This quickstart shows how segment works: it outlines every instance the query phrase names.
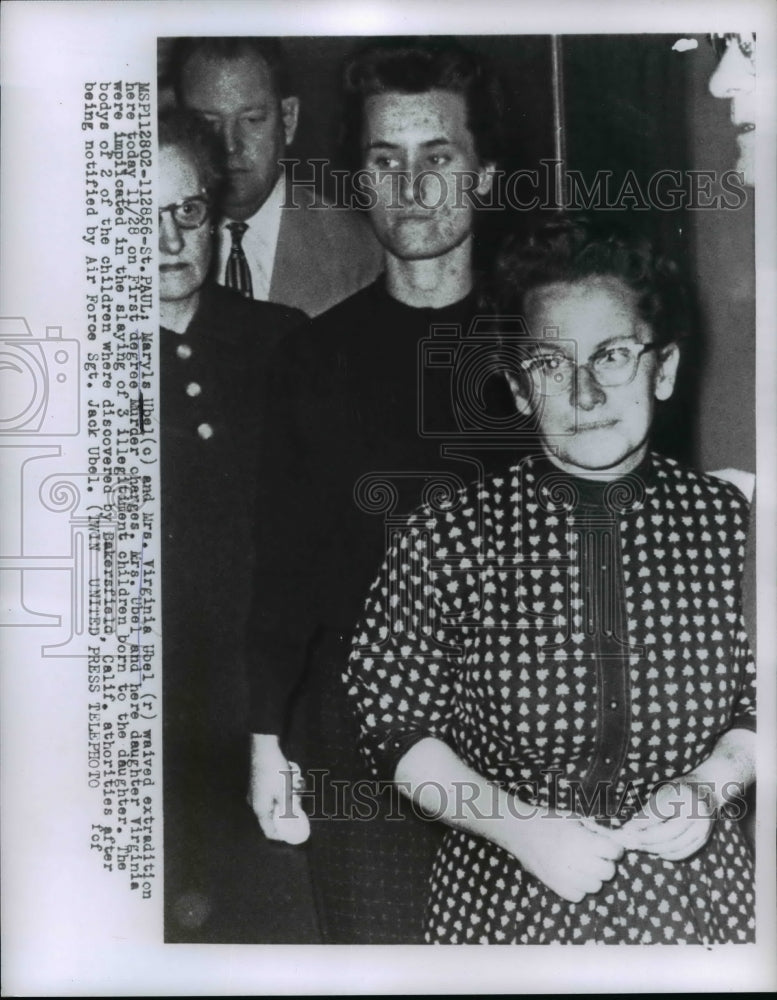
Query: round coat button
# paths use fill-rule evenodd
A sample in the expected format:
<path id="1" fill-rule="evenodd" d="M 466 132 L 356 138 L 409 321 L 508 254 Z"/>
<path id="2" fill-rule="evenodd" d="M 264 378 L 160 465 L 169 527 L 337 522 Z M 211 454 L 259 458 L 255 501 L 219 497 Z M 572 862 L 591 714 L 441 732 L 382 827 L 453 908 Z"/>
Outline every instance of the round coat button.
<path id="1" fill-rule="evenodd" d="M 189 359 L 192 354 L 192 348 L 187 344 L 179 344 L 176 349 L 176 353 L 178 357 L 184 360 Z"/>
<path id="2" fill-rule="evenodd" d="M 196 397 L 200 395 L 202 391 L 201 387 L 198 383 L 194 382 L 190 382 L 186 387 L 186 392 L 188 396 L 192 397 Z"/>
<path id="3" fill-rule="evenodd" d="M 197 427 L 197 431 L 199 435 L 203 440 L 207 440 L 212 437 L 214 432 L 212 426 L 207 423 L 202 423 Z"/>

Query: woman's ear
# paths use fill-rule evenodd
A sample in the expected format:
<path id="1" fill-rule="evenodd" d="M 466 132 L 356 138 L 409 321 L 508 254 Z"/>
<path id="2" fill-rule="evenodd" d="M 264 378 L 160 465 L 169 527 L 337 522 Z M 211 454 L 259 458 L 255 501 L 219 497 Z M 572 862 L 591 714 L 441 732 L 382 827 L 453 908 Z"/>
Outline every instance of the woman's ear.
<path id="1" fill-rule="evenodd" d="M 482 196 L 490 192 L 493 183 L 496 170 L 496 164 L 492 162 L 485 162 L 478 171 L 478 184 L 475 190 L 477 194 Z"/>
<path id="2" fill-rule="evenodd" d="M 291 96 L 281 99 L 281 110 L 286 146 L 291 145 L 295 137 L 299 120 L 300 104 L 299 98 L 295 96 Z"/>
<path id="3" fill-rule="evenodd" d="M 664 401 L 670 398 L 674 389 L 680 356 L 679 347 L 675 342 L 657 350 L 658 363 L 654 393 L 657 400 Z"/>
<path id="4" fill-rule="evenodd" d="M 511 371 L 505 371 L 505 376 L 511 391 L 518 412 L 523 416 L 528 416 L 532 410 L 531 397 L 526 395 L 523 387 L 519 379 Z"/>

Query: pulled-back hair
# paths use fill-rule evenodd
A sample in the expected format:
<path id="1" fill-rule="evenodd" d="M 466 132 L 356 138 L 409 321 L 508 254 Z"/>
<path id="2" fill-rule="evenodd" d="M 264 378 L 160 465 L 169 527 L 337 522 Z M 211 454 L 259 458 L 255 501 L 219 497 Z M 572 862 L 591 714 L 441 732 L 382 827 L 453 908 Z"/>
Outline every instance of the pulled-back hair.
<path id="1" fill-rule="evenodd" d="M 225 155 L 222 145 L 213 130 L 195 113 L 183 108 L 169 108 L 160 112 L 158 118 L 158 142 L 160 150 L 164 148 L 175 148 L 188 155 L 196 167 L 199 179 L 210 199 L 216 202 L 225 176 Z"/>
<path id="2" fill-rule="evenodd" d="M 483 57 L 465 48 L 454 40 L 446 37 L 388 38 L 374 40 L 351 56 L 344 66 L 343 77 L 344 117 L 343 143 L 349 159 L 355 166 L 359 158 L 364 121 L 364 107 L 368 97 L 385 93 L 419 94 L 438 89 L 463 95 L 467 111 L 467 125 L 474 138 L 475 148 L 481 163 L 498 162 L 502 156 L 504 100 L 501 85 Z"/>
<path id="3" fill-rule="evenodd" d="M 230 61 L 246 56 L 262 60 L 266 65 L 279 99 L 289 96 L 292 92 L 287 58 L 280 39 L 272 37 L 233 36 L 229 37 L 193 36 L 176 39 L 171 49 L 168 67 L 168 75 L 179 104 L 185 104 L 182 92 L 182 80 L 186 65 L 193 56 L 199 54 L 206 58 Z"/>
<path id="4" fill-rule="evenodd" d="M 540 287 L 558 283 L 579 284 L 593 278 L 609 277 L 618 278 L 635 293 L 638 314 L 651 328 L 655 341 L 662 345 L 675 342 L 690 333 L 690 308 L 688 294 L 676 263 L 658 253 L 648 237 L 630 233 L 589 217 L 560 217 L 539 226 L 530 237 L 510 235 L 498 251 L 486 298 L 489 309 L 503 315 L 524 314 L 527 294 Z"/>

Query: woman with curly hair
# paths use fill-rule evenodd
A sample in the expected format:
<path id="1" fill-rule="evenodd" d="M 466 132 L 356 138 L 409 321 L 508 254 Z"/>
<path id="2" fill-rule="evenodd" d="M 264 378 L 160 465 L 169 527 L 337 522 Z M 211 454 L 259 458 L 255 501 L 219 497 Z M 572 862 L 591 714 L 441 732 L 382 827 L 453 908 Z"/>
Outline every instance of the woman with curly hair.
<path id="1" fill-rule="evenodd" d="M 536 453 L 445 503 L 420 509 L 392 548 L 369 596 L 345 679 L 360 722 L 362 746 L 376 776 L 392 780 L 421 809 L 449 826 L 432 875 L 426 921 L 427 941 L 454 943 L 716 943 L 754 940 L 753 860 L 737 820 L 745 787 L 754 779 L 754 670 L 741 615 L 739 588 L 749 504 L 735 486 L 650 451 L 650 434 L 656 410 L 673 392 L 685 322 L 684 296 L 674 268 L 643 241 L 596 233 L 585 222 L 563 221 L 544 226 L 528 243 L 510 243 L 500 256 L 493 292 L 502 315 L 521 315 L 522 331 L 500 344 L 516 406 L 536 435 Z"/>

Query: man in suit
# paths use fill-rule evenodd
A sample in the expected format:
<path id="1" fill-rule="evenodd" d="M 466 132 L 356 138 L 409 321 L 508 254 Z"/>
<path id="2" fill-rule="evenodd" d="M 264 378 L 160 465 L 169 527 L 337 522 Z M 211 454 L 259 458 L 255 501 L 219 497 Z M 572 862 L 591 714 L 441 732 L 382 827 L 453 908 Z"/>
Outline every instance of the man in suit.
<path id="1" fill-rule="evenodd" d="M 204 37 L 179 39 L 171 54 L 171 78 L 179 102 L 195 111 L 217 131 L 226 147 L 228 178 L 218 230 L 217 280 L 251 298 L 281 303 L 301 309 L 311 316 L 316 316 L 374 280 L 382 265 L 377 242 L 364 221 L 351 211 L 330 206 L 298 187 L 290 192 L 281 162 L 295 135 L 299 117 L 300 101 L 291 91 L 283 50 L 277 38 L 214 38 Z"/>

